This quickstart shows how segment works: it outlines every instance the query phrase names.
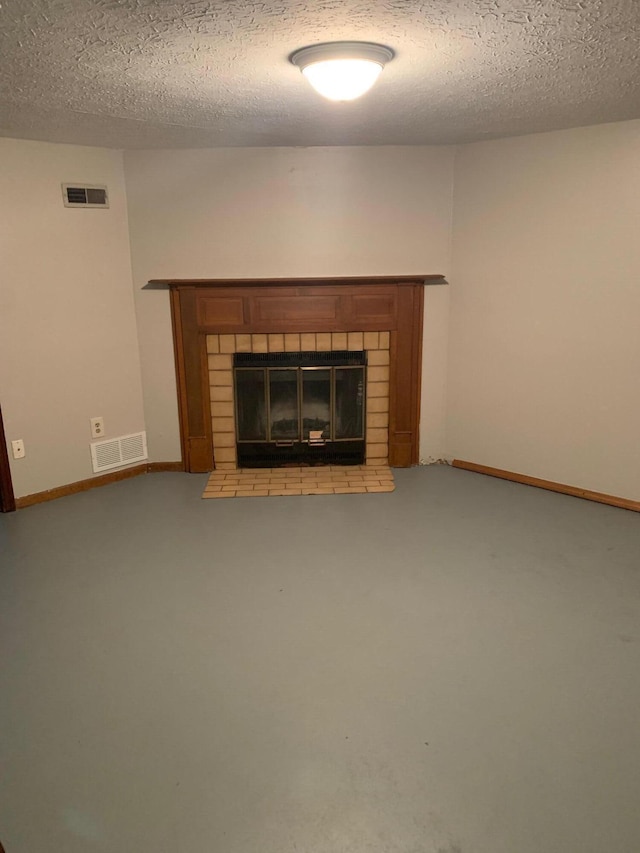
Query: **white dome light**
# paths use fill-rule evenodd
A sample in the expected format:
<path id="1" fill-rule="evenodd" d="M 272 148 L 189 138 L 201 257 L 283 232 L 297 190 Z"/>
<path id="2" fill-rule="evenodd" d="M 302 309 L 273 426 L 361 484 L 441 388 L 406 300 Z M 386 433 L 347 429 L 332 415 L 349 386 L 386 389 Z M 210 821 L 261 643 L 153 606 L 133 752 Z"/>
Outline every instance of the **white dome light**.
<path id="1" fill-rule="evenodd" d="M 302 48 L 291 55 L 290 61 L 299 68 L 316 91 L 323 96 L 334 101 L 349 101 L 359 97 L 371 88 L 380 74 L 386 62 L 390 61 L 394 55 L 392 50 L 382 45 L 356 42 L 337 42 Z"/>

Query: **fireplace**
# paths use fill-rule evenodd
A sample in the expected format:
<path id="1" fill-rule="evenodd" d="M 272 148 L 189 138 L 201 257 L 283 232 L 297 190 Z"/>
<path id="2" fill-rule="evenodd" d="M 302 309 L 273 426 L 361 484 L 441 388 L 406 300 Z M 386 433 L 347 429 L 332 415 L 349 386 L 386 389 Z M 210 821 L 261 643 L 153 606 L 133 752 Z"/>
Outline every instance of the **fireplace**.
<path id="1" fill-rule="evenodd" d="M 385 462 L 398 468 L 418 464 L 422 338 L 423 286 L 447 284 L 443 276 L 435 275 L 313 279 L 155 280 L 145 286 L 150 289 L 170 288 L 183 466 L 186 471 L 201 472 L 238 467 L 233 356 L 237 353 L 278 353 L 345 350 L 366 353 L 365 463 L 374 466 Z"/>
<path id="2" fill-rule="evenodd" d="M 366 355 L 364 351 L 345 351 L 312 351 L 269 353 L 235 353 L 233 363 L 237 463 L 239 467 L 269 467 L 286 464 L 363 464 L 365 459 L 366 387 Z"/>

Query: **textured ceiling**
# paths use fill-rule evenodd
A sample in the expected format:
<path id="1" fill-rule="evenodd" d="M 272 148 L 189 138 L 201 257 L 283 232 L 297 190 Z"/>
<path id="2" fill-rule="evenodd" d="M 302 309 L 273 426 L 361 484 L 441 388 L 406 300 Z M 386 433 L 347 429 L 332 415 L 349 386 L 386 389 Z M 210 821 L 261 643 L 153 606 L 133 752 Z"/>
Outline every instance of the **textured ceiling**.
<path id="1" fill-rule="evenodd" d="M 362 145 L 454 143 L 640 117 L 640 0 L 371 0 L 215 0 L 187 2 L 164 0 L 0 0 L 0 135 L 123 148 L 301 145 Z M 327 102 L 315 94 L 287 58 L 298 47 L 329 40 L 371 40 L 389 45 L 397 53 L 372 91 L 361 100 L 346 105 Z"/>

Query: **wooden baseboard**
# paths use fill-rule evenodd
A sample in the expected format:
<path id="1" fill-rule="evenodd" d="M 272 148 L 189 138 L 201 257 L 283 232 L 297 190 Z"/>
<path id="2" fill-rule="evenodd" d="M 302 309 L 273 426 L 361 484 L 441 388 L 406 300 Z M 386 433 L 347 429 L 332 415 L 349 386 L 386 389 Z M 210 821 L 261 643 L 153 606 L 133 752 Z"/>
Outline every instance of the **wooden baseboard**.
<path id="1" fill-rule="evenodd" d="M 156 462 L 148 463 L 147 469 L 149 473 L 167 472 L 185 472 L 185 467 L 183 461 L 177 461 L 175 462 Z"/>
<path id="2" fill-rule="evenodd" d="M 48 490 L 17 498 L 15 503 L 19 509 L 99 487 L 147 473 L 147 463 L 121 470 L 75 482 Z"/>
<path id="3" fill-rule="evenodd" d="M 17 498 L 15 502 L 18 509 L 23 508 L 92 489 L 148 473 L 171 471 L 184 471 L 184 466 L 182 462 L 159 462 L 157 463 L 145 463 L 121 470 L 101 475 L 33 494 Z"/>
<path id="4" fill-rule="evenodd" d="M 455 467 L 474 472 L 487 475 L 576 497 L 640 513 L 640 502 L 607 494 L 542 479 L 462 460 L 454 459 L 451 464 Z"/>

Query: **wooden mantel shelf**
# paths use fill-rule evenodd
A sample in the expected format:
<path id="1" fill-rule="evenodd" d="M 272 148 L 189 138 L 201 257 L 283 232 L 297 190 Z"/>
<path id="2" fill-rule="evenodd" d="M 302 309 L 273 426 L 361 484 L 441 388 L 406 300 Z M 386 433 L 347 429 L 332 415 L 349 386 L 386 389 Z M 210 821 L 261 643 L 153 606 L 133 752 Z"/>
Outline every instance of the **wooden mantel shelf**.
<path id="1" fill-rule="evenodd" d="M 142 289 L 155 289 L 169 287 L 248 287 L 314 286 L 386 285 L 409 284 L 436 285 L 447 284 L 445 276 L 438 274 L 421 275 L 337 277 L 310 278 L 306 277 L 290 278 L 232 279 L 152 279 Z"/>
<path id="2" fill-rule="evenodd" d="M 214 466 L 215 449 L 213 445 L 208 380 L 206 335 L 240 336 L 244 342 L 248 336 L 260 334 L 386 331 L 390 336 L 388 460 L 393 467 L 408 467 L 418 463 L 424 285 L 447 284 L 443 275 L 244 279 L 165 279 L 150 281 L 146 289 L 166 289 L 170 290 L 184 470 L 194 472 L 210 471 Z"/>

